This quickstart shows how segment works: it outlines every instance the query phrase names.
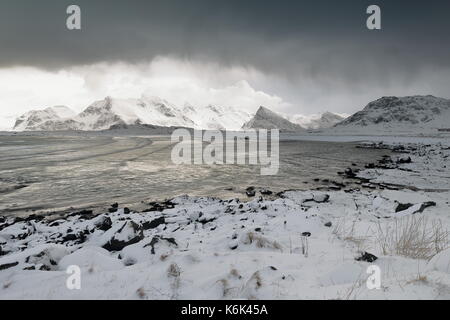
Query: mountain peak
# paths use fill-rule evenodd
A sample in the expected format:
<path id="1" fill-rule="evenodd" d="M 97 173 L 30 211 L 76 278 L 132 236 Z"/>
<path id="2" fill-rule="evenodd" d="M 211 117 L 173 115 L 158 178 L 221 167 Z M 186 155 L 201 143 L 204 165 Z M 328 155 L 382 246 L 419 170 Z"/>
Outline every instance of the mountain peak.
<path id="1" fill-rule="evenodd" d="M 263 106 L 260 106 L 255 115 L 250 121 L 244 124 L 243 129 L 278 129 L 282 131 L 304 131 L 304 128 L 297 124 L 291 122 L 280 115 L 274 112 Z"/>
<path id="2" fill-rule="evenodd" d="M 45 130 L 43 123 L 50 123 L 72 117 L 76 115 L 71 109 L 65 106 L 60 105 L 58 106 L 48 107 L 44 109 L 40 110 L 32 110 L 27 112 L 21 116 L 17 118 L 13 128 L 13 130 L 19 131 L 23 131 L 27 130 L 32 131 Z"/>
<path id="3" fill-rule="evenodd" d="M 385 96 L 371 102 L 361 111 L 356 113 L 337 125 L 336 127 L 341 128 L 350 127 L 355 128 L 362 127 L 371 128 L 374 130 L 378 130 L 410 132 L 424 132 L 428 131 L 435 132 L 441 128 L 448 128 L 450 121 L 450 100 L 429 95 L 416 95 L 403 97 L 389 96 Z"/>

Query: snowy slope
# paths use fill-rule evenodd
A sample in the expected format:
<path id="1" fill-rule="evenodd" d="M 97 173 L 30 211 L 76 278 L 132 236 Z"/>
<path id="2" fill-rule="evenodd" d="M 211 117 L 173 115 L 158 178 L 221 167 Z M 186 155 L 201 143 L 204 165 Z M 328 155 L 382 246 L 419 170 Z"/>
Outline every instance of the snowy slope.
<path id="1" fill-rule="evenodd" d="M 405 97 L 384 97 L 370 103 L 361 111 L 356 113 L 342 122 L 336 125 L 335 130 L 340 131 L 383 133 L 436 133 L 440 129 L 450 127 L 450 100 L 439 98 L 432 96 L 409 96 Z"/>
<path id="2" fill-rule="evenodd" d="M 143 97 L 139 99 L 115 99 L 107 96 L 104 100 L 95 102 L 73 119 L 83 124 L 82 130 L 102 130 L 109 129 L 112 125 L 125 124 L 129 125 L 134 124 L 151 124 L 161 126 L 184 126 L 191 127 L 195 124 L 191 120 L 184 116 L 182 112 L 173 105 L 166 101 L 155 97 Z"/>
<path id="3" fill-rule="evenodd" d="M 77 116 L 70 109 L 64 110 L 59 107 L 48 108 L 44 110 L 30 111 L 18 118 L 14 127 L 15 131 L 56 130 L 105 130 L 118 125 L 132 125 L 147 124 L 164 127 L 186 127 L 200 129 L 218 129 L 239 130 L 245 122 L 250 120 L 251 115 L 243 111 L 228 107 L 211 106 L 197 107 L 187 104 L 182 109 L 165 100 L 150 96 L 143 96 L 139 99 L 117 99 L 110 97 L 94 102 Z"/>
<path id="4" fill-rule="evenodd" d="M 329 112 L 326 112 L 322 114 L 315 114 L 307 116 L 298 114 L 300 115 L 289 116 L 285 117 L 290 121 L 300 125 L 304 128 L 309 129 L 320 129 L 329 128 L 344 120 L 348 116 Z"/>
<path id="5" fill-rule="evenodd" d="M 282 131 L 304 131 L 304 128 L 297 124 L 291 122 L 280 115 L 271 111 L 265 107 L 261 106 L 258 110 L 254 117 L 248 122 L 244 124 L 243 129 L 278 129 Z"/>
<path id="6" fill-rule="evenodd" d="M 251 115 L 247 112 L 229 107 L 215 106 L 210 105 L 205 107 L 195 107 L 187 103 L 183 109 L 183 114 L 190 119 L 196 124 L 196 128 L 215 130 L 227 129 L 230 130 L 240 130 L 244 124 L 251 120 Z"/>
<path id="7" fill-rule="evenodd" d="M 447 178 L 437 184 L 442 192 L 430 192 L 425 189 L 414 191 L 410 189 L 441 175 L 450 150 L 441 144 L 427 145 L 409 144 L 390 146 L 394 148 L 402 147 L 413 161 L 393 168 L 362 169 L 357 175 L 368 178 L 373 185 L 355 188 L 345 179 L 345 190 L 286 191 L 277 196 L 260 195 L 247 200 L 181 196 L 168 201 L 153 203 L 144 212 L 115 207 L 98 216 L 87 211 L 75 212 L 69 215 L 43 217 L 32 215 L 24 219 L 11 216 L 0 220 L 0 299 L 120 299 L 179 300 L 238 299 L 252 300 L 307 299 L 353 300 L 358 299 L 450 299 L 450 250 L 448 241 L 450 184 Z M 76 265 L 81 269 L 81 290 L 67 290 L 68 267 Z M 369 274 L 373 274 L 373 265 L 380 271 L 381 287 L 375 290 L 367 286 Z M 387 145 L 367 144 L 367 148 L 388 147 Z M 399 179 L 405 187 L 400 189 Z"/>
<path id="8" fill-rule="evenodd" d="M 50 107 L 43 110 L 36 110 L 30 111 L 21 116 L 17 118 L 13 129 L 19 131 L 24 131 L 45 130 L 45 128 L 51 127 L 55 123 L 61 121 L 62 119 L 69 118 L 75 116 L 75 112 L 67 107 L 63 106 L 56 106 L 54 107 Z"/>

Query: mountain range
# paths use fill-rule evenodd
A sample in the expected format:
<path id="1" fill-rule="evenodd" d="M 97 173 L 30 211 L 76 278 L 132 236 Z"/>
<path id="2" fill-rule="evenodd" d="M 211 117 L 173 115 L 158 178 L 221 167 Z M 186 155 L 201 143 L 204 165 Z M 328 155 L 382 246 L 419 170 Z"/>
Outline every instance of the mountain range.
<path id="1" fill-rule="evenodd" d="M 82 112 L 78 114 L 69 111 L 68 107 L 50 107 L 43 110 L 36 110 L 28 112 L 17 119 L 13 129 L 17 131 L 43 131 L 66 130 L 106 130 L 113 126 L 149 124 L 162 127 L 186 127 L 200 129 L 224 129 L 237 130 L 241 128 L 243 123 L 252 117 L 249 113 L 231 108 L 214 106 L 194 107 L 188 104 L 180 108 L 160 98 L 144 96 L 138 99 L 116 99 L 109 97 L 93 103 Z"/>
<path id="2" fill-rule="evenodd" d="M 322 123 L 328 125 L 330 120 L 322 120 L 339 116 L 329 113 L 325 114 L 321 117 L 311 119 L 309 123 L 304 116 L 302 124 L 294 123 L 297 118 L 293 118 L 292 122 L 285 116 L 271 111 L 261 106 L 255 115 L 233 107 L 215 106 L 210 105 L 199 107 L 187 103 L 182 107 L 178 107 L 163 99 L 150 96 L 143 96 L 138 99 L 117 99 L 110 97 L 94 102 L 78 115 L 66 106 L 49 107 L 43 110 L 36 110 L 30 111 L 17 118 L 13 130 L 18 131 L 93 130 L 106 130 L 112 127 L 117 128 L 132 125 L 142 125 L 147 124 L 162 127 L 184 127 L 211 130 L 237 130 L 255 128 L 263 128 L 270 129 L 277 128 L 283 131 L 303 131 L 310 123 L 314 128 L 321 128 Z"/>
<path id="3" fill-rule="evenodd" d="M 110 97 L 94 102 L 83 111 L 77 114 L 65 106 L 57 106 L 39 110 L 30 111 L 17 118 L 13 130 L 18 131 L 90 130 L 106 130 L 112 127 L 116 128 L 131 125 L 151 125 L 161 127 L 183 127 L 212 130 L 271 129 L 300 132 L 307 130 L 314 130 L 327 129 L 331 132 L 353 133 L 412 132 L 435 132 L 439 129 L 450 128 L 450 100 L 431 96 L 383 97 L 370 103 L 362 110 L 347 118 L 343 115 L 326 112 L 322 114 L 309 116 L 297 115 L 287 115 L 276 113 L 265 107 L 261 106 L 254 115 L 237 108 L 211 105 L 199 107 L 187 103 L 181 107 L 176 106 L 165 100 L 157 97 L 143 96 L 138 99 L 117 99 Z"/>

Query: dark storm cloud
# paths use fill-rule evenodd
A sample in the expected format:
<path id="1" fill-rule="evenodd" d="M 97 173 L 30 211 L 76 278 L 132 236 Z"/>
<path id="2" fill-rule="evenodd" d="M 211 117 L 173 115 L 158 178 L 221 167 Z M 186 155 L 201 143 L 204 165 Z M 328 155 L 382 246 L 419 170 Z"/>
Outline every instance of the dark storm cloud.
<path id="1" fill-rule="evenodd" d="M 446 1 L 372 1 L 358 0 L 329 1 L 317 0 L 313 1 L 207 0 L 145 0 L 114 1 L 110 0 L 39 0 L 2 0 L 0 6 L 0 66 L 29 65 L 50 68 L 112 60 L 137 61 L 148 60 L 157 55 L 171 55 L 187 58 L 199 58 L 216 60 L 226 64 L 248 64 L 275 72 L 295 73 L 298 65 L 309 64 L 303 72 L 308 72 L 313 76 L 326 68 L 340 72 L 359 62 L 364 65 L 380 63 L 389 67 L 399 64 L 405 66 L 416 66 L 426 63 L 449 66 L 450 3 Z M 374 2 L 382 7 L 383 31 L 368 31 L 365 27 L 365 9 Z M 65 27 L 65 10 L 69 4 L 79 4 L 82 10 L 83 31 L 68 31 Z"/>
<path id="2" fill-rule="evenodd" d="M 303 112 L 314 112 L 320 107 L 343 112 L 354 112 L 379 95 L 433 94 L 448 97 L 448 81 L 450 77 L 450 0 L 413 1 L 409 0 L 316 0 L 312 1 L 294 0 L 121 0 L 0 0 L 0 68 L 12 66 L 31 66 L 51 70 L 100 62 L 124 61 L 129 63 L 146 62 L 159 55 L 195 61 L 212 61 L 224 66 L 250 66 L 269 76 L 271 80 L 251 84 L 259 90 L 278 95 L 293 104 L 293 110 L 285 110 L 297 113 L 300 105 Z M 66 7 L 71 4 L 78 4 L 82 10 L 82 31 L 70 31 L 66 29 Z M 382 31 L 369 31 L 366 27 L 366 8 L 373 3 L 382 8 Z M 320 100 L 316 97 L 328 97 Z"/>

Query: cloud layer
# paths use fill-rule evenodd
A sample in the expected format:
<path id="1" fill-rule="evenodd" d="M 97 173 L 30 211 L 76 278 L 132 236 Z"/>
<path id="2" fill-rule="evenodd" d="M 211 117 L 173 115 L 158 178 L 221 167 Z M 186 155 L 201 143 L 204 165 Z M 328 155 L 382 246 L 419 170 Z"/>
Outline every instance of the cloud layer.
<path id="1" fill-rule="evenodd" d="M 407 0 L 377 0 L 382 10 L 382 31 L 368 31 L 365 25 L 367 7 L 373 1 L 359 0 L 336 1 L 332 0 L 285 0 L 281 1 L 239 0 L 132 0 L 124 1 L 102 0 L 76 0 L 82 11 L 82 31 L 68 31 L 65 26 L 66 8 L 75 1 L 63 0 L 20 1 L 2 0 L 0 4 L 0 115 L 4 118 L 36 106 L 66 104 L 78 108 L 106 95 L 135 96 L 147 91 L 153 91 L 174 99 L 225 104 L 241 103 L 245 107 L 262 102 L 283 113 L 315 113 L 328 110 L 349 113 L 359 110 L 371 100 L 387 95 L 432 94 L 448 98 L 448 83 L 450 79 L 450 18 L 450 2 L 446 0 L 415 1 Z M 241 80 L 247 81 L 251 87 L 237 84 Z"/>

